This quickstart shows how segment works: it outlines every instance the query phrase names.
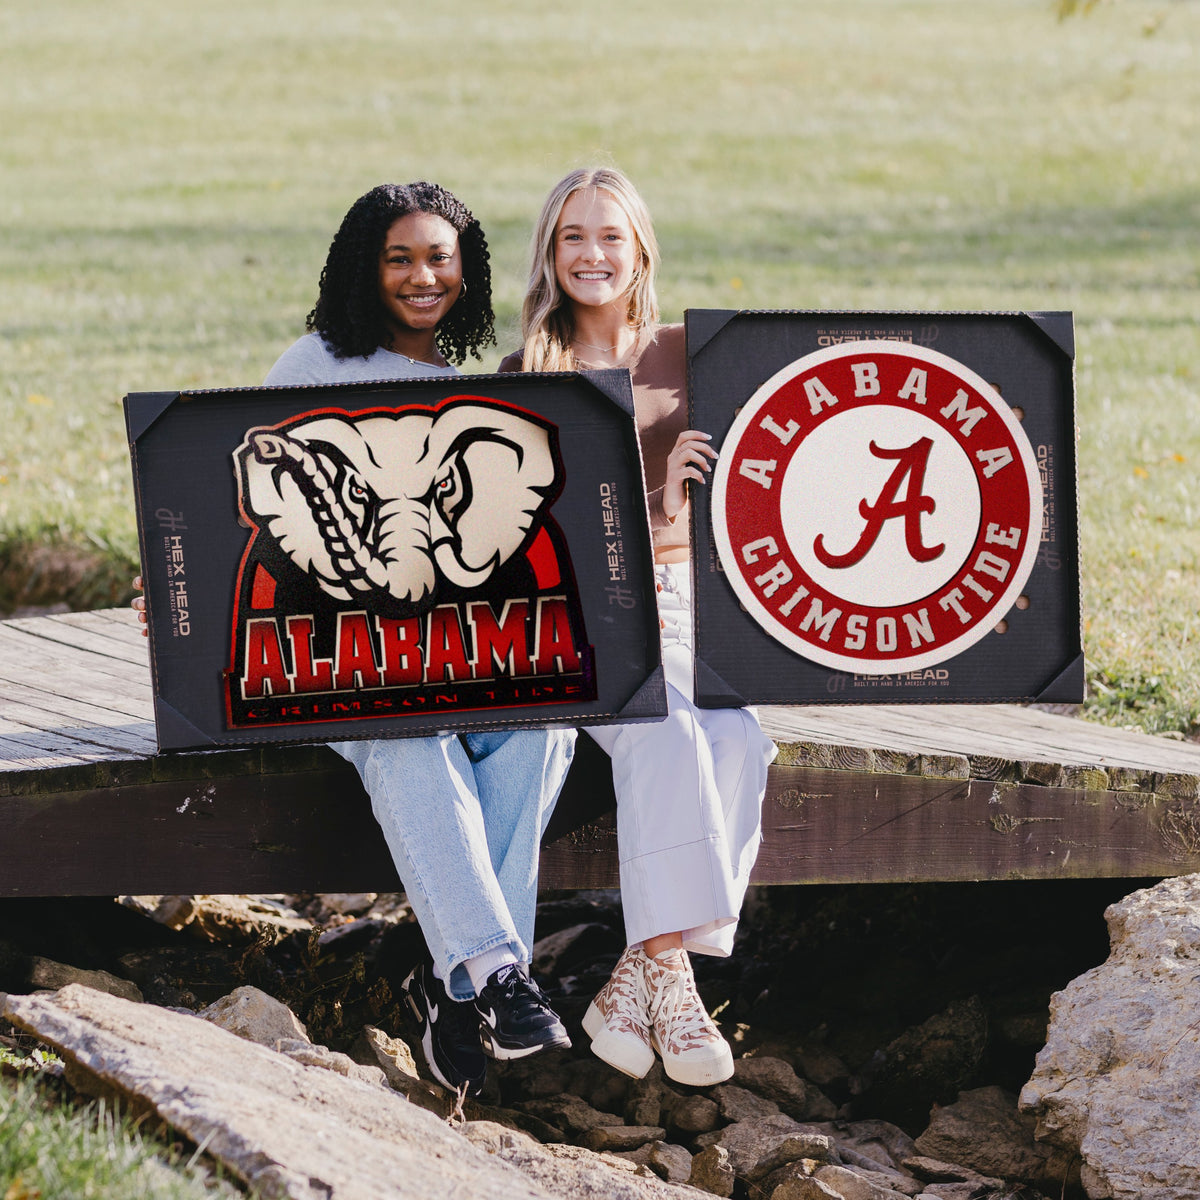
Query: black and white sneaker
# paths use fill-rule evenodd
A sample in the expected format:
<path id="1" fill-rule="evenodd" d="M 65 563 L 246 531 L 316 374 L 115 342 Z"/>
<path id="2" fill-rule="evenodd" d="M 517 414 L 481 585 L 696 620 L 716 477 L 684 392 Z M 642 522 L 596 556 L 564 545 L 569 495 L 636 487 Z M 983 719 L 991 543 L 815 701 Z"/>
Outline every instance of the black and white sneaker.
<path id="1" fill-rule="evenodd" d="M 473 1001 L 455 1001 L 447 992 L 442 982 L 435 977 L 428 964 L 420 964 L 410 973 L 402 985 L 421 1031 L 421 1042 L 430 1071 L 440 1083 L 456 1092 L 465 1084 L 469 1096 L 478 1096 L 486 1079 L 487 1061 L 481 1046 L 479 1016 Z"/>
<path id="2" fill-rule="evenodd" d="M 525 964 L 511 963 L 492 974 L 475 1000 L 480 1038 L 484 1052 L 498 1059 L 516 1059 L 545 1050 L 570 1048 L 571 1043 L 565 1028 L 536 983 L 530 977 Z"/>

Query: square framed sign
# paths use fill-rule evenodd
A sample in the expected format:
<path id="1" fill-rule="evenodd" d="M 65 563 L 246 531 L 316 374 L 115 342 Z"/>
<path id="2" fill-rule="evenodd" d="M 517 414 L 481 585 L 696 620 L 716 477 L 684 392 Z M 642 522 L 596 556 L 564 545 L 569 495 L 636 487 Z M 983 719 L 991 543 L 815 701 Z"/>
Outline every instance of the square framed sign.
<path id="1" fill-rule="evenodd" d="M 133 394 L 125 398 L 146 593 L 159 749 L 414 735 L 447 730 L 659 719 L 666 711 L 646 503 L 628 373 L 604 371 L 566 374 L 447 377 L 374 383 Z"/>
<path id="2" fill-rule="evenodd" d="M 1071 313 L 862 313 L 692 310 L 686 318 L 691 426 L 711 433 L 719 455 L 707 492 L 693 506 L 697 702 L 703 705 L 936 702 L 1077 702 L 1083 697 L 1084 675 L 1080 614 L 1072 323 Z"/>

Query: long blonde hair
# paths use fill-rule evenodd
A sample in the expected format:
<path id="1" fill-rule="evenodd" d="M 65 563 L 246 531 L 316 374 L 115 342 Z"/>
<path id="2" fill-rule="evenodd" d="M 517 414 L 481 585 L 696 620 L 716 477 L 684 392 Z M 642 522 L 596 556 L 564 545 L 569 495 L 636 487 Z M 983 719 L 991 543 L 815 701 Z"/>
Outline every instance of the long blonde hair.
<path id="1" fill-rule="evenodd" d="M 636 239 L 639 260 L 628 296 L 627 323 L 639 333 L 658 322 L 659 312 L 654 282 L 661 257 L 647 206 L 629 179 L 616 168 L 580 168 L 568 174 L 550 190 L 533 232 L 530 277 L 522 311 L 522 331 L 524 339 L 523 370 L 530 371 L 574 370 L 576 365 L 571 345 L 575 325 L 570 302 L 561 290 L 556 274 L 555 245 L 558 222 L 567 200 L 579 190 L 603 188 L 619 202 L 628 217 Z"/>

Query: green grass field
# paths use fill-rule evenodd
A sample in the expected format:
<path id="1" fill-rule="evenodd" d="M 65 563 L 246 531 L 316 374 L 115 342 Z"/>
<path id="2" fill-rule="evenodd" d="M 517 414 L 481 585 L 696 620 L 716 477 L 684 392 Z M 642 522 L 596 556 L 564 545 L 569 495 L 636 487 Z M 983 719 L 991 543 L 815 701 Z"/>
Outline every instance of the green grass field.
<path id="1" fill-rule="evenodd" d="M 685 307 L 1071 309 L 1076 313 L 1085 636 L 1098 718 L 1187 731 L 1200 713 L 1197 610 L 1200 317 L 1200 3 L 1126 0 L 1059 23 L 1050 0 L 763 0 L 741 5 L 675 0 L 580 10 L 543 0 L 427 6 L 397 0 L 181 5 L 138 0 L 47 0 L 0 9 L 0 568 L 0 607 L 65 587 L 77 605 L 109 599 L 137 558 L 121 400 L 126 391 L 254 384 L 302 327 L 329 240 L 350 200 L 382 179 L 436 178 L 460 193 L 481 218 L 492 242 L 502 342 L 484 368 L 514 345 L 530 223 L 548 186 L 570 167 L 600 159 L 625 167 L 648 196 L 664 248 L 664 315 L 678 320 Z M 71 549 L 78 576 L 32 546 Z"/>
<path id="2" fill-rule="evenodd" d="M 78 1102 L 63 1084 L 26 1075 L 10 1078 L 0 1074 L 0 1182 L 5 1200 L 197 1200 L 233 1200 L 246 1194 L 222 1173 L 214 1173 L 202 1154 L 180 1145 L 177 1138 L 160 1139 L 151 1122 L 149 1128 L 102 1102 Z M 0 1064 L 14 1057 L 0 1045 Z"/>

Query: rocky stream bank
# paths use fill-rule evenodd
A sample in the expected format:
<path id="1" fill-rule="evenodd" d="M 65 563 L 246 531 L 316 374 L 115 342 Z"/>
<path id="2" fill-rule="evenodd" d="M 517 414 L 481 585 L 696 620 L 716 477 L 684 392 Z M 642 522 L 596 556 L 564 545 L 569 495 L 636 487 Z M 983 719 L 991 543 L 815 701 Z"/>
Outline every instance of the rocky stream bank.
<path id="1" fill-rule="evenodd" d="M 1109 909 L 1112 955 L 1103 911 L 1137 887 L 1130 881 L 756 889 L 751 893 L 733 957 L 694 960 L 700 990 L 734 1047 L 737 1072 L 726 1085 L 694 1090 L 665 1081 L 657 1066 L 643 1082 L 628 1079 L 591 1057 L 579 1021 L 623 947 L 618 894 L 561 892 L 540 904 L 534 966 L 576 1041 L 573 1050 L 494 1067 L 484 1096 L 464 1105 L 430 1080 L 397 984 L 422 951 L 421 935 L 400 895 L 139 898 L 0 901 L 0 1039 L 15 1048 L 49 1045 L 65 1060 L 68 1082 L 87 1094 L 121 1094 L 135 1110 L 151 1110 L 265 1196 L 363 1198 L 448 1196 L 675 1197 L 704 1193 L 756 1200 L 883 1200 L 901 1196 L 943 1200 L 1196 1196 L 1200 1169 L 1181 1148 L 1200 1103 L 1183 1081 L 1197 1054 L 1184 988 L 1200 957 L 1200 883 L 1169 881 Z M 1087 1118 L 1102 1098 L 1093 1085 L 1131 1064 L 1143 1073 L 1119 1083 L 1141 1125 L 1132 1149 Z M 1156 1095 L 1182 1130 L 1172 1148 L 1150 1133 Z M 1157 1080 L 1122 1042 L 1140 1039 L 1140 1054 L 1162 1043 Z M 1047 1026 L 1053 994 L 1057 1021 L 1082 1013 L 1084 1028 Z M 1178 1001 L 1174 1024 L 1164 982 Z"/>

